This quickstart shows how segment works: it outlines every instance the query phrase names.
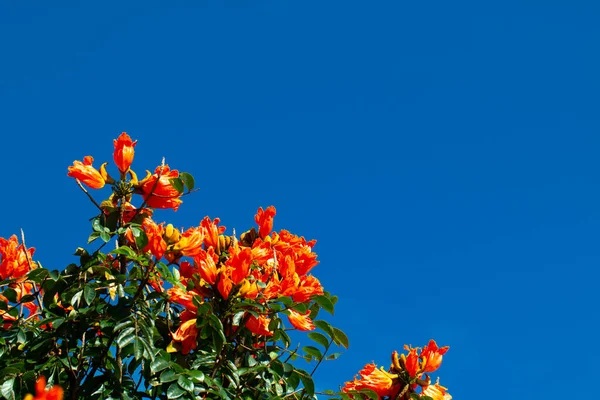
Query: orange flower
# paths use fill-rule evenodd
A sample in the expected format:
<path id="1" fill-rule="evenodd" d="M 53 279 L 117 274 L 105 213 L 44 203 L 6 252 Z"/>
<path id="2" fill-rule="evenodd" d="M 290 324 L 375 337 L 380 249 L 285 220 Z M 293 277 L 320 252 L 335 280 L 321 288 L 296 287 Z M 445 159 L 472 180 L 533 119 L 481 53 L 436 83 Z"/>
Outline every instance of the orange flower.
<path id="1" fill-rule="evenodd" d="M 276 214 L 276 210 L 274 206 L 269 206 L 265 211 L 260 206 L 255 216 L 255 220 L 259 227 L 259 235 L 263 238 L 269 235 L 272 230 L 273 226 L 273 219 Z"/>
<path id="2" fill-rule="evenodd" d="M 405 349 L 409 351 L 409 353 L 406 357 L 403 353 L 401 357 L 402 357 L 406 366 L 406 370 L 411 378 L 415 377 L 421 372 L 419 368 L 419 357 L 417 354 L 417 349 L 406 346 L 405 345 Z"/>
<path id="3" fill-rule="evenodd" d="M 127 134 L 126 132 L 122 132 L 118 139 L 114 139 L 114 149 L 113 157 L 114 161 L 122 175 L 126 173 L 132 163 L 134 156 L 134 148 L 137 143 L 137 140 L 132 142 L 131 138 Z"/>
<path id="4" fill-rule="evenodd" d="M 171 208 L 176 211 L 182 202 L 180 198 L 181 194 L 178 190 L 174 188 L 169 179 L 178 178 L 179 174 L 177 170 L 170 170 L 169 165 L 167 165 L 157 167 L 152 175 L 148 171 L 148 176 L 138 183 L 140 189 L 147 205 L 154 208 Z"/>
<path id="5" fill-rule="evenodd" d="M 218 256 L 214 253 L 214 249 L 212 247 L 206 252 L 201 250 L 198 255 L 193 259 L 198 269 L 198 273 L 202 279 L 212 285 L 216 283 L 218 272 L 216 261 L 218 261 Z"/>
<path id="6" fill-rule="evenodd" d="M 183 306 L 187 310 L 189 310 L 195 313 L 197 312 L 197 306 L 193 303 L 193 298 L 197 293 L 194 291 L 187 291 L 177 286 L 168 289 L 167 294 L 169 297 L 169 301 L 178 303 Z"/>
<path id="7" fill-rule="evenodd" d="M 174 244 L 172 250 L 174 251 L 181 252 L 184 256 L 193 257 L 199 254 L 202 250 L 202 245 L 204 237 L 204 230 L 200 227 L 195 228 L 190 228 L 184 232 L 178 242 Z"/>
<path id="8" fill-rule="evenodd" d="M 273 332 L 270 331 L 268 327 L 270 322 L 270 319 L 263 315 L 261 315 L 257 318 L 251 315 L 246 323 L 246 328 L 257 335 L 272 336 Z"/>
<path id="9" fill-rule="evenodd" d="M 236 285 L 243 281 L 248 275 L 249 269 L 252 263 L 251 254 L 252 253 L 250 248 L 245 248 L 241 249 L 237 246 L 231 246 L 229 249 L 230 255 L 229 259 L 226 261 L 226 265 L 229 277 L 230 277 L 234 285 Z"/>
<path id="10" fill-rule="evenodd" d="M 182 354 L 188 354 L 192 350 L 196 348 L 197 344 L 197 339 L 198 331 L 196 325 L 196 319 L 191 319 L 182 323 L 175 333 L 173 333 L 173 341 L 181 343 L 182 349 Z"/>
<path id="11" fill-rule="evenodd" d="M 40 376 L 36 382 L 35 388 L 36 390 L 36 396 L 29 394 L 25 396 L 24 400 L 63 400 L 63 390 L 60 386 L 56 385 L 52 386 L 48 391 L 46 388 L 46 379 L 44 376 Z"/>
<path id="12" fill-rule="evenodd" d="M 443 356 L 448 350 L 450 346 L 447 346 L 440 348 L 439 349 L 436 343 L 433 339 L 425 346 L 421 352 L 420 356 L 422 359 L 423 372 L 432 372 L 438 369 L 441 365 Z"/>
<path id="13" fill-rule="evenodd" d="M 13 235 L 7 240 L 3 238 L 0 238 L 0 279 L 16 278 L 20 278 L 24 276 L 32 269 L 36 268 L 37 264 L 31 261 L 35 248 L 28 248 L 26 254 L 24 247 L 18 243 L 17 235 Z"/>
<path id="14" fill-rule="evenodd" d="M 367 364 L 359 373 L 361 379 L 355 379 L 350 382 L 346 382 L 345 386 L 342 391 L 347 392 L 353 390 L 370 389 L 374 391 L 381 397 L 386 396 L 395 397 L 399 389 L 399 383 L 393 380 L 399 376 L 387 372 L 382 369 L 378 369 L 375 364 Z"/>
<path id="15" fill-rule="evenodd" d="M 73 166 L 68 166 L 68 176 L 78 179 L 85 184 L 91 188 L 95 189 L 99 189 L 105 186 L 105 180 L 99 171 L 92 166 L 93 158 L 92 156 L 85 156 L 83 163 L 77 160 L 73 161 Z"/>
<path id="16" fill-rule="evenodd" d="M 422 392 L 420 397 L 428 396 L 435 400 L 451 400 L 452 396 L 446 392 L 447 388 L 443 387 L 437 383 L 433 385 L 428 385 Z"/>
<path id="17" fill-rule="evenodd" d="M 204 244 L 207 249 L 211 247 L 218 248 L 219 244 L 219 235 L 223 233 L 227 228 L 224 226 L 217 226 L 220 222 L 220 218 L 215 218 L 212 222 L 208 216 L 207 216 L 201 221 L 200 225 L 204 231 Z"/>
<path id="18" fill-rule="evenodd" d="M 315 326 L 312 320 L 307 316 L 311 313 L 308 311 L 304 314 L 300 314 L 299 312 L 290 309 L 288 318 L 290 322 L 295 328 L 299 330 L 306 331 L 314 330 Z"/>

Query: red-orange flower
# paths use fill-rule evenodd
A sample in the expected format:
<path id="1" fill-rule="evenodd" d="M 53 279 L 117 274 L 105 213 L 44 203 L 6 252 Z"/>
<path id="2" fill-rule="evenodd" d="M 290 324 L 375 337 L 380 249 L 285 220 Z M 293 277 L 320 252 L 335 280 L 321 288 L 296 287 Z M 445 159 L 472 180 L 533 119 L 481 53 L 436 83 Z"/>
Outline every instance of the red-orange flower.
<path id="1" fill-rule="evenodd" d="M 36 382 L 35 388 L 36 390 L 36 396 L 29 394 L 25 396 L 24 400 L 63 400 L 63 390 L 60 386 L 56 385 L 52 386 L 50 389 L 46 390 L 46 379 L 44 376 L 40 376 Z"/>
<path id="2" fill-rule="evenodd" d="M 184 232 L 178 242 L 174 244 L 172 250 L 174 251 L 181 252 L 184 256 L 193 257 L 199 254 L 202 250 L 202 245 L 204 237 L 204 229 L 201 227 L 194 227 L 190 228 Z"/>
<path id="3" fill-rule="evenodd" d="M 114 139 L 114 149 L 113 157 L 114 161 L 122 175 L 125 174 L 128 170 L 132 163 L 134 156 L 134 148 L 137 143 L 137 140 L 133 142 L 129 136 L 126 132 L 122 132 L 122 134 L 116 139 Z"/>
<path id="4" fill-rule="evenodd" d="M 443 356 L 448 350 L 449 346 L 439 348 L 433 339 L 422 349 L 420 356 L 422 358 L 423 372 L 432 372 L 438 369 L 441 365 Z"/>
<path id="5" fill-rule="evenodd" d="M 93 160 L 93 156 L 85 156 L 83 163 L 77 160 L 73 161 L 73 166 L 68 166 L 68 176 L 78 179 L 83 183 L 90 187 L 90 188 L 97 189 L 103 188 L 105 184 L 105 180 L 99 171 L 92 166 Z"/>
<path id="6" fill-rule="evenodd" d="M 216 249 L 219 247 L 219 235 L 223 233 L 227 228 L 224 226 L 218 226 L 220 219 L 216 217 L 212 222 L 208 216 L 207 216 L 201 221 L 200 225 L 204 231 L 204 239 L 203 241 L 206 249 L 213 247 Z"/>
<path id="7" fill-rule="evenodd" d="M 268 327 L 270 322 L 270 319 L 263 315 L 261 315 L 257 318 L 251 315 L 245 325 L 250 331 L 258 335 L 271 336 L 274 334 L 270 331 Z"/>
<path id="8" fill-rule="evenodd" d="M 250 248 L 241 248 L 237 246 L 232 246 L 229 248 L 230 256 L 226 263 L 228 274 L 235 286 L 240 283 L 248 276 L 249 268 L 252 263 L 251 254 L 252 253 Z"/>
<path id="9" fill-rule="evenodd" d="M 23 246 L 18 243 L 17 235 L 13 235 L 8 240 L 0 237 L 0 279 L 16 278 L 20 278 L 26 275 L 30 270 L 36 268 L 37 264 L 31 261 L 35 248 L 28 248 L 26 253 Z"/>
<path id="10" fill-rule="evenodd" d="M 409 351 L 407 356 L 402 355 L 406 366 L 406 370 L 411 378 L 415 377 L 421 372 L 419 367 L 419 357 L 417 354 L 417 349 L 406 346 L 405 345 L 405 349 Z"/>
<path id="11" fill-rule="evenodd" d="M 387 372 L 382 369 L 378 369 L 375 364 L 367 364 L 359 373 L 361 379 L 355 379 L 352 381 L 346 383 L 343 389 L 344 393 L 350 390 L 370 389 L 374 391 L 380 396 L 389 396 L 393 398 L 398 391 L 400 386 L 398 382 L 394 380 L 398 376 Z"/>
<path id="12" fill-rule="evenodd" d="M 446 392 L 447 388 L 443 387 L 437 383 L 433 385 L 429 385 L 421 392 L 421 397 L 428 396 L 435 400 L 451 400 L 452 396 Z"/>
<path id="13" fill-rule="evenodd" d="M 170 170 L 168 165 L 156 167 L 155 173 L 151 175 L 148 172 L 148 176 L 139 182 L 139 187 L 145 200 L 147 205 L 154 208 L 171 208 L 176 211 L 182 202 L 180 198 L 181 194 L 171 183 L 169 179 L 178 178 L 179 174 L 177 170 Z"/>
<path id="14" fill-rule="evenodd" d="M 214 253 L 214 249 L 211 247 L 208 252 L 200 251 L 198 255 L 194 259 L 199 274 L 202 279 L 212 285 L 216 283 L 218 272 L 216 261 L 218 261 L 218 256 Z"/>
<path id="15" fill-rule="evenodd" d="M 269 206 L 265 211 L 260 206 L 255 216 L 255 220 L 259 227 L 259 235 L 263 238 L 269 235 L 272 230 L 273 226 L 273 219 L 276 214 L 276 210 L 274 206 Z"/>
<path id="16" fill-rule="evenodd" d="M 181 343 L 182 349 L 182 354 L 188 354 L 192 350 L 196 348 L 197 344 L 197 339 L 198 331 L 196 325 L 196 319 L 191 319 L 182 323 L 175 333 L 173 333 L 173 341 Z"/>
<path id="17" fill-rule="evenodd" d="M 308 310 L 304 315 L 298 312 L 290 309 L 288 318 L 290 322 L 295 328 L 299 330 L 306 331 L 314 330 L 315 326 L 312 320 L 307 316 L 311 313 Z"/>

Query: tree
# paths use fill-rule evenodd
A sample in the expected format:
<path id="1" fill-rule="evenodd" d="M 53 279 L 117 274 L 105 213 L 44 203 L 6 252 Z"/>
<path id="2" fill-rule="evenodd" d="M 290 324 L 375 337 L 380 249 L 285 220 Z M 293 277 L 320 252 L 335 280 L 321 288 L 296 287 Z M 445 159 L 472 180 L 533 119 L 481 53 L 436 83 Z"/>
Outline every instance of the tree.
<path id="1" fill-rule="evenodd" d="M 124 132 L 114 142 L 113 160 L 119 172 L 118 179 L 111 177 L 104 162 L 97 170 L 90 155 L 68 167 L 68 172 L 95 207 L 86 246 L 76 248 L 77 261 L 60 270 L 45 269 L 34 257 L 34 249 L 26 246 L 24 235 L 0 239 L 0 316 L 4 325 L 0 329 L 0 394 L 8 400 L 19 399 L 34 391 L 37 399 L 184 399 L 207 398 L 242 399 L 307 399 L 316 397 L 312 376 L 323 361 L 337 358 L 340 353 L 329 353 L 335 347 L 349 347 L 346 335 L 321 317 L 322 311 L 333 313 L 337 298 L 326 291 L 311 271 L 318 264 L 314 240 L 308 241 L 286 230 L 272 231 L 276 207 L 259 208 L 255 216 L 256 225 L 240 235 L 228 234 L 218 218 L 205 217 L 200 224 L 184 230 L 153 219 L 155 209 L 179 209 L 183 197 L 196 191 L 193 175 L 172 169 L 164 162 L 140 180 L 131 168 L 136 143 Z M 329 391 L 323 394 L 345 398 L 450 398 L 441 387 L 422 374 L 436 370 L 447 348 L 439 349 L 433 340 L 419 353 L 410 347 L 408 357 L 394 352 L 392 365 L 387 372 L 370 364 L 339 393 Z M 315 345 L 299 348 L 290 337 L 289 330 L 305 332 Z M 113 190 L 104 201 L 97 201 L 87 188 L 100 190 L 108 186 Z M 310 368 L 302 369 L 296 359 L 308 360 Z"/>

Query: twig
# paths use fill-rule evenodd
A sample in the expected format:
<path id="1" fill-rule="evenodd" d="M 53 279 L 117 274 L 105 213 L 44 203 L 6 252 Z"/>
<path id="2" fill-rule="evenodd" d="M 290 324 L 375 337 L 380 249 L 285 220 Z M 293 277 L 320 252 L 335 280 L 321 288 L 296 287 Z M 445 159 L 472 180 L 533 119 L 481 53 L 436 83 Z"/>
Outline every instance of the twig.
<path id="1" fill-rule="evenodd" d="M 103 212 L 102 208 L 100 206 L 93 198 L 89 193 L 83 186 L 79 180 L 80 179 L 76 179 L 75 178 L 76 182 L 81 189 L 88 197 L 97 208 L 102 212 Z"/>

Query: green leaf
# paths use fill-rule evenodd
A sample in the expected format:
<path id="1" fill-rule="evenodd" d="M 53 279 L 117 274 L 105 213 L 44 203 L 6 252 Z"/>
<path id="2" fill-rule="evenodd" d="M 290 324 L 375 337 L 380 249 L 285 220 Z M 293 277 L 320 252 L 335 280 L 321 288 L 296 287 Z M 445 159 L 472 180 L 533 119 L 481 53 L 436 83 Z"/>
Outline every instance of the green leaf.
<path id="1" fill-rule="evenodd" d="M 87 242 L 88 244 L 91 243 L 100 237 L 101 232 L 93 232 L 93 233 L 89 235 Z"/>
<path id="2" fill-rule="evenodd" d="M 136 337 L 134 341 L 134 356 L 136 360 L 140 360 L 143 356 L 144 349 L 144 345 L 139 337 Z"/>
<path id="3" fill-rule="evenodd" d="M 304 372 L 305 373 L 300 373 L 299 376 L 303 384 L 306 393 L 310 396 L 314 396 L 314 383 L 311 376 L 308 373 Z"/>
<path id="4" fill-rule="evenodd" d="M 291 298 L 287 296 L 283 296 L 273 300 L 276 302 L 280 302 L 284 304 L 284 305 L 288 307 L 292 306 L 293 302 L 292 298 Z"/>
<path id="5" fill-rule="evenodd" d="M 101 222 L 99 217 L 95 218 L 94 218 L 92 222 L 92 227 L 94 231 L 98 232 L 102 232 L 104 231 L 104 227 Z"/>
<path id="6" fill-rule="evenodd" d="M 319 296 L 313 296 L 312 300 L 314 300 L 322 308 L 328 312 L 333 315 L 334 313 L 334 306 L 330 299 L 328 297 L 321 295 L 317 295 Z"/>
<path id="7" fill-rule="evenodd" d="M 167 360 L 163 358 L 155 358 L 155 360 L 151 362 L 150 367 L 152 374 L 154 374 L 170 366 L 170 361 Z"/>
<path id="8" fill-rule="evenodd" d="M 359 392 L 362 394 L 366 395 L 370 399 L 374 400 L 378 400 L 379 398 L 379 396 L 374 390 L 370 389 L 361 389 Z"/>
<path id="9" fill-rule="evenodd" d="M 186 393 L 185 390 L 180 387 L 177 383 L 172 383 L 169 387 L 167 391 L 167 398 L 170 399 L 175 399 L 180 397 L 184 394 Z"/>
<path id="10" fill-rule="evenodd" d="M 323 356 L 321 352 L 318 348 L 311 346 L 306 346 L 302 347 L 302 349 L 304 352 L 318 359 L 322 358 Z"/>
<path id="11" fill-rule="evenodd" d="M 136 254 L 130 247 L 126 246 L 123 246 L 111 251 L 111 254 L 115 254 L 124 255 L 131 258 L 136 257 Z"/>
<path id="12" fill-rule="evenodd" d="M 300 376 L 295 370 L 293 373 L 289 375 L 290 376 L 285 379 L 287 384 L 287 385 L 293 389 L 296 389 L 298 386 L 300 382 Z"/>
<path id="13" fill-rule="evenodd" d="M 135 340 L 135 336 L 132 332 L 131 334 L 120 335 L 118 339 L 117 340 L 117 344 L 122 348 L 126 346 Z"/>
<path id="14" fill-rule="evenodd" d="M 92 286 L 88 284 L 84 288 L 84 298 L 87 304 L 90 305 L 91 305 L 96 296 L 96 292 Z"/>
<path id="15" fill-rule="evenodd" d="M 10 288 L 6 288 L 3 292 L 2 294 L 8 299 L 8 301 L 15 303 L 17 302 L 17 297 L 18 297 L 17 293 L 14 289 Z"/>
<path id="16" fill-rule="evenodd" d="M 160 379 L 159 377 L 161 383 L 166 383 L 171 382 L 177 380 L 179 376 L 174 370 L 170 369 L 166 369 L 162 374 L 161 372 Z"/>
<path id="17" fill-rule="evenodd" d="M 194 383 L 188 378 L 182 375 L 178 378 L 177 382 L 181 388 L 185 389 L 186 391 L 191 392 L 194 390 Z"/>
<path id="18" fill-rule="evenodd" d="M 314 341 L 322 345 L 326 348 L 330 345 L 329 339 L 328 339 L 323 335 L 317 332 L 310 332 L 309 334 L 308 332 L 308 337 L 312 339 Z"/>
<path id="19" fill-rule="evenodd" d="M 337 328 L 333 327 L 332 327 L 334 331 L 334 340 L 338 345 L 340 344 L 346 348 L 347 350 L 349 346 L 349 341 L 347 336 L 346 336 L 344 332 Z"/>
<path id="20" fill-rule="evenodd" d="M 203 382 L 205 380 L 205 376 L 203 372 L 198 370 L 189 370 L 185 373 L 188 375 L 194 380 L 195 380 L 199 382 Z"/>
<path id="21" fill-rule="evenodd" d="M 110 234 L 104 231 L 100 233 L 100 235 L 101 239 L 106 243 L 110 241 L 111 237 Z"/>
<path id="22" fill-rule="evenodd" d="M 28 273 L 28 279 L 33 281 L 37 283 L 41 283 L 43 279 L 49 276 L 49 271 L 44 268 L 38 268 L 33 270 Z"/>
<path id="23" fill-rule="evenodd" d="M 333 328 L 329 323 L 323 320 L 316 320 L 312 322 L 316 325 L 315 326 L 319 328 L 332 338 L 334 337 L 334 333 Z"/>
<path id="24" fill-rule="evenodd" d="M 0 387 L 0 393 L 8 400 L 15 400 L 15 394 L 13 389 L 14 383 L 14 378 L 13 378 L 6 380 Z"/>
<path id="25" fill-rule="evenodd" d="M 190 191 L 194 189 L 195 184 L 194 179 L 192 175 L 186 172 L 182 172 L 178 175 L 188 189 L 188 191 Z"/>
<path id="26" fill-rule="evenodd" d="M 135 239 L 136 245 L 140 250 L 144 249 L 147 245 L 149 241 L 147 236 L 146 233 L 140 230 L 138 236 L 134 235 Z"/>
<path id="27" fill-rule="evenodd" d="M 35 296 L 31 295 L 32 294 L 29 294 L 22 296 L 20 300 L 20 303 L 27 303 L 31 302 L 35 300 Z"/>
<path id="28" fill-rule="evenodd" d="M 169 181 L 173 187 L 174 188 L 180 193 L 183 193 L 184 191 L 184 183 L 182 179 L 178 178 L 170 178 Z"/>

